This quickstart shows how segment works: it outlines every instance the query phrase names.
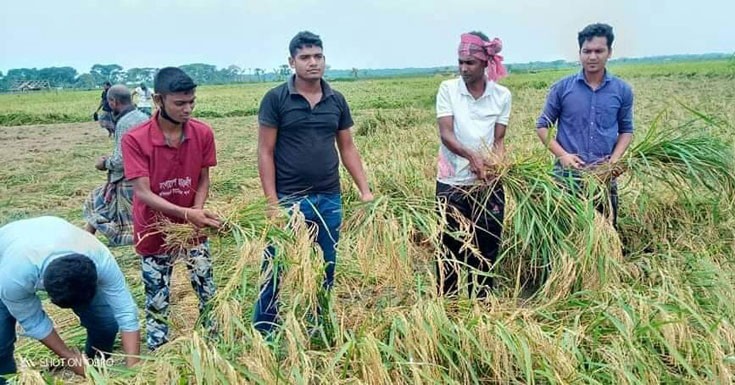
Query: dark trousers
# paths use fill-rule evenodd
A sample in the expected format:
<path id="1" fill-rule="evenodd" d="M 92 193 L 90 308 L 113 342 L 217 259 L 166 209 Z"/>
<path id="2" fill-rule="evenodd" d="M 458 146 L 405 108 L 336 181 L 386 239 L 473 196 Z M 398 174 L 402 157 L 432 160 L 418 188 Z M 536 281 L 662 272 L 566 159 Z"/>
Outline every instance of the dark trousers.
<path id="1" fill-rule="evenodd" d="M 88 358 L 100 357 L 102 352 L 111 352 L 119 329 L 112 310 L 108 304 L 97 294 L 89 305 L 82 307 L 76 307 L 72 309 L 79 318 L 82 326 L 86 329 L 87 333 L 85 352 Z M 9 312 L 6 306 L 0 300 L 0 376 L 15 373 L 17 369 L 13 356 L 16 339 L 16 320 Z M 4 384 L 6 380 L 0 379 L 0 385 Z"/>
<path id="2" fill-rule="evenodd" d="M 438 285 L 439 295 L 456 296 L 459 290 L 458 284 L 460 272 L 465 265 L 469 273 L 468 290 L 470 297 L 484 298 L 488 296 L 493 283 L 490 271 L 498 255 L 502 231 L 505 203 L 504 191 L 500 183 L 493 186 L 453 186 L 437 182 L 436 196 L 439 212 L 446 224 L 441 234 L 442 252 L 437 261 Z M 460 223 L 466 220 L 469 224 L 470 234 L 457 234 L 463 227 Z"/>
<path id="3" fill-rule="evenodd" d="M 610 203 L 609 208 L 610 212 L 608 213 L 608 204 L 597 205 L 596 207 L 599 212 L 606 216 L 611 215 L 612 224 L 616 230 L 617 228 L 618 206 L 619 205 L 617 183 L 613 182 L 610 187 L 609 193 L 609 197 Z"/>

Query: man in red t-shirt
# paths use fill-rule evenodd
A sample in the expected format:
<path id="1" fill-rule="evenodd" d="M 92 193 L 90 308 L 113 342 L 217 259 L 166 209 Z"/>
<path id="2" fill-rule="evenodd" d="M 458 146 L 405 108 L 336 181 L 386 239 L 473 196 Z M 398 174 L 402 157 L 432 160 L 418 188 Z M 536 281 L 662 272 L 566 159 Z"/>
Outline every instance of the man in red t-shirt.
<path id="1" fill-rule="evenodd" d="M 170 281 L 173 264 L 178 257 L 183 257 L 189 270 L 191 282 L 199 299 L 200 316 L 215 292 L 210 255 L 206 239 L 202 239 L 183 253 L 166 249 L 162 234 L 154 226 L 163 217 L 178 223 L 188 222 L 198 227 L 222 225 L 215 215 L 203 209 L 209 190 L 209 168 L 216 165 L 215 143 L 212 130 L 208 125 L 190 117 L 195 104 L 196 83 L 180 68 L 168 67 L 157 72 L 154 82 L 154 100 L 159 109 L 152 119 L 127 133 L 122 141 L 125 176 L 134 185 L 133 217 L 135 249 L 142 257 L 142 272 L 146 297 L 146 339 L 149 350 L 154 350 L 167 341 L 168 331 L 167 323 L 170 292 Z"/>

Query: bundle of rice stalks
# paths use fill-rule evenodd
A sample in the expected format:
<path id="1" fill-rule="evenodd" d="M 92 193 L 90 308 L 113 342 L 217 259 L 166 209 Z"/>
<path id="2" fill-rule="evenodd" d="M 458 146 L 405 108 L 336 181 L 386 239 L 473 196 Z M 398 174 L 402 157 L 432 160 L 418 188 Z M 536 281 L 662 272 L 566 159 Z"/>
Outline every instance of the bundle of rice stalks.
<path id="1" fill-rule="evenodd" d="M 588 271 L 579 271 L 580 266 L 590 267 L 596 265 L 591 261 L 582 261 L 593 256 L 594 240 L 583 237 L 588 229 L 604 227 L 604 221 L 595 226 L 595 208 L 603 196 L 604 186 L 592 180 L 571 181 L 577 187 L 565 187 L 565 181 L 554 176 L 549 170 L 547 162 L 534 159 L 526 159 L 512 163 L 500 164 L 496 170 L 497 179 L 502 185 L 505 191 L 507 203 L 503 239 L 503 250 L 498 262 L 504 265 L 503 270 L 515 277 L 513 286 L 516 291 L 527 285 L 533 285 L 546 280 L 549 272 L 554 271 L 584 274 Z M 566 274 L 564 280 L 571 280 L 566 287 L 580 278 L 577 274 Z"/>
<path id="2" fill-rule="evenodd" d="M 252 299 L 248 297 L 249 289 L 258 283 L 252 281 L 250 269 L 254 266 L 258 266 L 263 257 L 263 253 L 267 246 L 264 240 L 249 243 L 240 248 L 239 254 L 228 268 L 227 273 L 228 278 L 224 285 L 218 288 L 217 292 L 212 301 L 210 314 L 217 326 L 219 342 L 229 345 L 234 345 L 251 333 L 251 325 L 249 315 L 249 306 Z"/>
<path id="3" fill-rule="evenodd" d="M 167 249 L 174 251 L 186 250 L 203 236 L 214 238 L 219 238 L 231 236 L 237 244 L 242 246 L 249 241 L 263 239 L 282 239 L 287 238 L 288 234 L 278 222 L 280 219 L 267 217 L 268 207 L 266 199 L 262 198 L 254 201 L 241 201 L 227 204 L 217 205 L 207 209 L 217 215 L 222 223 L 221 228 L 198 228 L 190 223 L 182 223 L 163 216 L 159 217 L 155 226 L 162 235 Z"/>
<path id="4" fill-rule="evenodd" d="M 410 237 L 419 236 L 425 240 L 436 230 L 437 217 L 435 202 L 419 196 L 402 193 L 395 192 L 378 196 L 372 202 L 356 205 L 353 212 L 348 216 L 347 223 L 348 229 L 359 232 L 372 231 L 386 221 L 395 220 L 403 226 Z"/>
<path id="5" fill-rule="evenodd" d="M 296 319 L 303 320 L 318 313 L 319 303 L 319 295 L 322 290 L 322 285 L 324 278 L 325 265 L 321 250 L 314 245 L 315 228 L 308 225 L 301 213 L 296 210 L 292 214 L 288 227 L 292 237 L 292 242 L 282 242 L 275 247 L 276 253 L 269 268 L 281 276 L 280 288 L 283 301 L 285 305 L 281 310 L 284 317 L 293 311 Z M 265 271 L 266 276 L 272 271 Z"/>
<path id="6" fill-rule="evenodd" d="M 643 140 L 631 148 L 624 159 L 616 164 L 602 164 L 571 176 L 562 178 L 549 172 L 548 162 L 534 159 L 524 159 L 510 163 L 499 163 L 495 169 L 497 183 L 502 183 L 508 202 L 505 223 L 503 259 L 509 260 L 511 269 L 516 275 L 515 289 L 523 285 L 524 281 L 545 280 L 548 272 L 556 272 L 556 282 L 567 289 L 600 287 L 609 277 L 617 277 L 623 272 L 617 262 L 621 260 L 621 246 L 615 231 L 607 221 L 600 221 L 598 212 L 610 212 L 608 196 L 611 184 L 617 175 L 629 171 L 633 178 L 651 177 L 670 186 L 679 193 L 700 186 L 714 193 L 723 193 L 727 197 L 735 196 L 735 159 L 732 146 L 707 133 L 707 129 L 696 129 L 698 121 L 713 125 L 713 120 L 695 112 L 697 119 L 675 129 L 664 129 L 658 120 L 652 124 Z M 559 289 L 546 284 L 547 293 L 560 293 Z"/>
<path id="7" fill-rule="evenodd" d="M 694 111 L 696 119 L 678 127 L 665 127 L 660 121 L 661 115 L 655 120 L 648 130 L 644 139 L 629 149 L 627 157 L 624 162 L 636 177 L 647 176 L 669 185 L 674 191 L 686 191 L 688 187 L 701 186 L 716 194 L 723 193 L 730 197 L 735 193 L 735 160 L 732 145 L 710 134 L 714 120 Z"/>
<path id="8" fill-rule="evenodd" d="M 369 203 L 356 205 L 348 209 L 340 242 L 340 248 L 347 259 L 340 269 L 353 270 L 352 277 L 360 277 L 354 283 L 361 286 L 368 284 L 364 289 L 371 289 L 376 285 L 395 288 L 413 285 L 416 265 L 431 261 L 431 254 L 435 248 L 435 233 L 438 223 L 434 202 L 420 197 L 404 197 L 395 195 L 381 195 Z"/>

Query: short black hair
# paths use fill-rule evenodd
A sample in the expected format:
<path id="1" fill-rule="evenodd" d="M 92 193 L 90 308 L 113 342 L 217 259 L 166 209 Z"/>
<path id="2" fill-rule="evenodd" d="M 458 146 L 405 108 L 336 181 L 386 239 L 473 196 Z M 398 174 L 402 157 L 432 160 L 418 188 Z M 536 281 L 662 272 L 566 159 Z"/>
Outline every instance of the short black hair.
<path id="1" fill-rule="evenodd" d="M 289 51 L 292 58 L 295 57 L 297 50 L 305 47 L 314 46 L 318 47 L 323 49 L 323 44 L 321 38 L 317 35 L 311 32 L 307 31 L 301 31 L 294 36 L 291 41 L 289 45 Z"/>
<path id="2" fill-rule="evenodd" d="M 52 303 L 62 308 L 69 308 L 88 305 L 92 300 L 96 293 L 97 283 L 97 273 L 96 266 L 90 258 L 81 254 L 71 254 L 59 257 L 50 262 L 43 274 L 43 285 Z"/>
<path id="3" fill-rule="evenodd" d="M 110 81 L 105 81 L 103 85 L 109 87 L 113 86 L 112 85 Z"/>
<path id="4" fill-rule="evenodd" d="M 472 31 L 468 34 L 474 35 L 486 42 L 489 42 L 490 40 L 488 36 L 482 32 L 478 31 Z"/>
<path id="5" fill-rule="evenodd" d="M 595 23 L 586 26 L 582 31 L 578 32 L 578 42 L 580 51 L 585 41 L 589 41 L 596 37 L 605 37 L 607 40 L 607 44 L 608 50 L 612 50 L 612 45 L 614 40 L 613 27 L 607 24 L 601 23 Z"/>
<path id="6" fill-rule="evenodd" d="M 166 67 L 159 70 L 156 74 L 154 80 L 154 88 L 155 92 L 162 95 L 180 92 L 188 92 L 196 88 L 198 86 L 188 74 L 178 67 Z"/>

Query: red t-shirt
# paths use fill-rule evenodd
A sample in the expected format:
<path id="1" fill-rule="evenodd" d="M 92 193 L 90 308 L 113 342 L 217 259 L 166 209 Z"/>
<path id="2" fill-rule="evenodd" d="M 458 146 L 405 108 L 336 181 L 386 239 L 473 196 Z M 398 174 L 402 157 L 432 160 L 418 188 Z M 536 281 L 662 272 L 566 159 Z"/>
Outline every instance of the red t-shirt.
<path id="1" fill-rule="evenodd" d="M 126 179 L 131 180 L 141 177 L 149 177 L 151 191 L 173 204 L 183 207 L 193 207 L 201 170 L 217 164 L 213 130 L 205 123 L 195 119 L 190 119 L 183 125 L 183 139 L 178 148 L 171 147 L 166 142 L 155 115 L 152 119 L 125 134 L 122 140 L 122 147 L 125 175 Z M 155 211 L 134 196 L 133 203 L 133 214 L 134 236 L 137 252 L 142 255 L 158 255 L 166 253 L 162 235 L 152 226 L 163 213 Z M 180 223 L 184 220 L 168 217 L 174 221 Z"/>

